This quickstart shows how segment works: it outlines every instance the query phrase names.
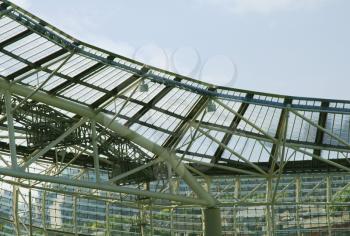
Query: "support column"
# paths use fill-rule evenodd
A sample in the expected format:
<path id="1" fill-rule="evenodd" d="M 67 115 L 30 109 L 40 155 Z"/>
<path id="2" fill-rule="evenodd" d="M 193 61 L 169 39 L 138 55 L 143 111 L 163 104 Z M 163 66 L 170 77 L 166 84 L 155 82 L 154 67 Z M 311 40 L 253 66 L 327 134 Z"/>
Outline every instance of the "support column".
<path id="1" fill-rule="evenodd" d="M 149 208 L 150 224 L 150 232 L 151 230 L 150 234 L 151 233 L 150 235 L 152 236 L 154 235 L 153 220 L 153 213 L 152 204 L 152 200 L 150 197 L 149 202 Z"/>
<path id="2" fill-rule="evenodd" d="M 209 208 L 202 209 L 202 213 L 204 220 L 203 231 L 204 229 L 204 236 L 221 236 L 222 234 L 221 216 L 220 212 L 220 208 L 216 207 L 207 207 Z M 205 177 L 205 189 L 210 195 L 211 183 L 211 178 L 209 177 Z"/>
<path id="3" fill-rule="evenodd" d="M 171 236 L 174 236 L 175 235 L 174 228 L 174 208 L 171 208 L 170 213 L 170 232 Z"/>
<path id="4" fill-rule="evenodd" d="M 175 188 L 173 178 L 173 174 L 171 165 L 169 163 L 165 163 L 167 164 L 168 178 L 169 189 L 171 194 L 174 194 L 175 190 L 174 190 Z"/>
<path id="5" fill-rule="evenodd" d="M 222 235 L 221 216 L 220 212 L 220 208 L 208 208 L 204 209 L 204 223 L 205 227 L 204 236 L 220 236 Z"/>
<path id="6" fill-rule="evenodd" d="M 43 192 L 42 201 L 42 207 L 41 211 L 42 217 L 42 228 L 43 226 L 44 235 L 47 236 L 46 223 L 46 204 L 47 192 L 45 191 Z"/>
<path id="7" fill-rule="evenodd" d="M 296 190 L 295 188 L 296 194 L 295 192 L 296 209 L 296 217 L 295 215 L 296 220 L 297 232 L 297 236 L 301 236 L 301 232 L 300 216 L 299 211 L 301 200 L 301 177 L 299 176 L 298 175 L 295 179 L 296 184 L 295 182 Z"/>
<path id="8" fill-rule="evenodd" d="M 238 207 L 240 207 L 236 204 L 237 205 L 234 205 L 232 217 L 233 217 L 233 226 L 234 236 L 238 236 L 240 231 L 239 227 L 237 223 L 237 217 Z M 234 194 L 234 198 L 238 200 L 240 197 L 240 191 L 241 187 L 240 182 L 240 177 L 237 176 L 235 179 L 235 185 Z"/>
<path id="9" fill-rule="evenodd" d="M 18 215 L 18 190 L 19 192 L 18 186 L 13 186 L 12 206 L 13 222 L 14 227 L 16 235 L 19 236 L 20 234 L 19 216 Z"/>
<path id="10" fill-rule="evenodd" d="M 29 190 L 28 202 L 29 214 L 29 236 L 32 236 L 33 234 L 33 229 L 32 225 L 33 227 L 32 218 L 32 200 L 31 187 Z"/>
<path id="11" fill-rule="evenodd" d="M 146 221 L 144 213 L 144 210 L 145 212 L 144 207 L 142 203 L 140 207 L 139 205 L 139 218 L 140 230 L 141 236 L 145 236 L 146 234 L 145 225 Z"/>
<path id="12" fill-rule="evenodd" d="M 77 197 L 75 196 L 73 196 L 73 227 L 74 235 L 77 236 L 78 234 L 77 216 Z"/>
<path id="13" fill-rule="evenodd" d="M 96 182 L 99 183 L 100 183 L 100 174 L 99 159 L 98 150 L 97 139 L 96 122 L 94 121 L 91 122 L 92 136 L 93 151 L 94 165 L 96 178 Z"/>
<path id="14" fill-rule="evenodd" d="M 110 215 L 109 211 L 110 207 L 110 204 L 107 200 L 106 205 L 106 212 L 105 210 L 106 218 L 106 236 L 110 235 Z"/>
<path id="15" fill-rule="evenodd" d="M 273 195 L 272 184 L 272 179 L 270 176 L 267 180 L 266 199 L 266 203 L 268 203 L 266 206 L 266 226 L 267 224 L 266 231 L 267 229 L 266 235 L 271 236 L 275 235 L 274 234 L 274 221 L 273 217 L 274 207 L 272 202 L 271 201 Z"/>
<path id="16" fill-rule="evenodd" d="M 6 108 L 6 112 L 8 127 L 9 144 L 11 157 L 11 166 L 13 169 L 17 169 L 18 167 L 16 150 L 15 133 L 14 128 L 13 115 L 11 99 L 11 95 L 9 91 L 7 89 L 4 94 L 5 104 Z"/>
<path id="17" fill-rule="evenodd" d="M 327 221 L 328 235 L 332 235 L 332 228 L 331 221 L 330 210 L 330 206 L 332 199 L 331 178 L 332 177 L 328 176 L 326 178 L 326 198 L 327 202 L 326 203 L 326 207 Z"/>

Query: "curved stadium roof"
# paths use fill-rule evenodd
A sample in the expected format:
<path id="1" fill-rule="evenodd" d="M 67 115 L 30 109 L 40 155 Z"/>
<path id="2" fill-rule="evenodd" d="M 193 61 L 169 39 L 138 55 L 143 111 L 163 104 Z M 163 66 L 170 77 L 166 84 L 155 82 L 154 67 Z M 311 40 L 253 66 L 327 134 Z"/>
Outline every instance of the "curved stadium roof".
<path id="1" fill-rule="evenodd" d="M 0 10 L 0 86 L 12 89 L 13 93 L 18 95 L 16 102 L 24 113 L 34 109 L 43 109 L 35 101 L 43 102 L 37 94 L 47 94 L 51 97 L 57 97 L 80 105 L 82 109 L 87 108 L 104 113 L 111 117 L 115 116 L 118 122 L 145 138 L 173 152 L 187 163 L 207 174 L 215 175 L 231 173 L 246 174 L 257 174 L 266 173 L 274 165 L 283 165 L 285 172 L 350 170 L 348 161 L 350 134 L 350 101 L 334 100 L 277 95 L 217 86 L 199 81 L 153 67 L 79 41 L 9 2 L 1 0 Z M 49 102 L 51 117 L 59 117 L 71 124 L 79 119 L 80 115 Z M 158 155 L 135 143 L 135 151 L 145 158 L 141 162 L 148 162 Z M 25 139 L 16 141 L 20 153 L 25 156 L 31 152 L 34 144 Z M 16 132 L 26 132 L 24 123 L 19 121 L 24 117 L 20 116 L 15 122 Z M 93 160 L 80 158 L 74 162 L 79 165 L 92 166 Z M 2 151 L 9 151 L 8 140 L 1 143 Z M 277 158 L 280 152 L 284 152 L 286 157 L 283 161 Z M 37 93 L 33 95 L 24 92 L 26 87 Z M 49 151 L 42 159 L 53 159 Z M 26 106 L 22 106 L 26 100 L 33 101 Z M 143 92 L 139 90 L 139 86 L 147 86 Z"/>
<path id="2" fill-rule="evenodd" d="M 66 34 L 8 1 L 0 0 L 0 235 L 52 235 L 162 235 L 179 234 L 204 235 L 261 234 L 272 235 L 323 233 L 329 235 L 349 232 L 349 177 L 350 165 L 350 101 L 287 96 L 249 91 L 212 85 L 153 67 L 89 45 Z"/>

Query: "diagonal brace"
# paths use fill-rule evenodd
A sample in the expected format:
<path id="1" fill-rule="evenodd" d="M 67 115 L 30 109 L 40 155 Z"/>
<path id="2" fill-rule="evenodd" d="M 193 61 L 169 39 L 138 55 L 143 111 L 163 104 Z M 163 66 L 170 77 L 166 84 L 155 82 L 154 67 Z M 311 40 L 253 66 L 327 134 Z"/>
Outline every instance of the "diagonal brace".
<path id="1" fill-rule="evenodd" d="M 179 157 L 173 152 L 155 143 L 116 121 L 112 121 L 109 128 L 118 135 L 129 140 L 154 153 L 164 161 L 168 162 L 180 177 L 187 183 L 200 199 L 206 202 L 208 206 L 215 206 L 219 203 L 211 194 L 206 191 L 203 187 L 189 171 L 181 161 L 178 166 L 178 161 Z M 50 95 L 42 91 L 39 91 L 33 95 L 32 99 L 64 110 L 72 112 L 81 116 L 92 119 L 104 126 L 110 123 L 111 117 L 107 114 L 103 112 L 97 112 L 87 106 L 62 98 Z M 0 77 L 0 87 L 10 91 L 21 96 L 27 96 L 33 92 L 33 89 L 19 84 L 11 84 L 5 79 Z"/>
<path id="2" fill-rule="evenodd" d="M 55 140 L 50 143 L 44 148 L 43 149 L 34 151 L 28 158 L 29 160 L 22 165 L 21 168 L 25 169 L 26 168 L 36 161 L 43 155 L 48 151 L 59 143 L 63 140 L 75 130 L 87 121 L 87 118 L 82 118 L 80 120 L 67 130 Z"/>

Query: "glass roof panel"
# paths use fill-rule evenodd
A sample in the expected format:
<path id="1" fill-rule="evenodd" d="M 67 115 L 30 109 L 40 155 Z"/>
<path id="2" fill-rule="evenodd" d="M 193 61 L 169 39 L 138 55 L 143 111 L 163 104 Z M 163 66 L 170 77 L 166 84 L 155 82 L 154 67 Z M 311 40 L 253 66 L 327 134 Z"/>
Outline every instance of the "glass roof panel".
<path id="1" fill-rule="evenodd" d="M 1 43 L 8 39 L 13 37 L 13 36 L 17 35 L 22 32 L 26 30 L 27 29 L 23 26 L 7 17 L 4 17 L 0 18 L 0 33 L 1 31 L 0 38 L 0 43 Z"/>
<path id="2" fill-rule="evenodd" d="M 133 124 L 130 128 L 138 133 L 144 137 L 159 145 L 162 145 L 168 137 L 169 135 L 165 133 L 158 130 L 147 127 L 140 124 Z"/>
<path id="3" fill-rule="evenodd" d="M 60 73 L 66 75 L 70 77 L 73 77 L 84 71 L 89 68 L 98 63 L 94 60 L 89 59 L 85 57 L 77 55 L 73 55 L 58 71 Z M 62 64 L 60 63 L 59 62 L 54 65 L 50 66 L 49 69 L 54 70 L 59 66 Z"/>
<path id="4" fill-rule="evenodd" d="M 86 104 L 91 104 L 98 99 L 104 95 L 104 93 L 98 91 L 91 88 L 89 88 L 85 86 L 77 84 L 78 85 L 75 85 L 63 92 L 61 94 L 66 97 L 82 102 Z"/>
<path id="5" fill-rule="evenodd" d="M 84 81 L 86 82 L 107 90 L 111 90 L 121 83 L 126 80 L 132 76 L 132 74 L 115 68 L 114 68 L 109 67 L 105 68 L 99 72 L 90 76 L 86 79 Z"/>
<path id="6" fill-rule="evenodd" d="M 325 128 L 333 133 L 333 135 L 341 139 L 346 143 L 350 143 L 350 115 L 336 114 L 330 114 L 330 112 L 327 116 L 327 119 Z M 327 134 L 324 134 L 323 143 L 326 144 L 330 144 L 338 146 L 344 146 L 344 144 L 337 140 L 336 139 L 336 138 L 331 136 Z"/>
<path id="7" fill-rule="evenodd" d="M 26 66 L 27 65 L 19 61 L 0 52 L 0 75 L 5 76 L 7 76 L 13 73 Z"/>
<path id="8" fill-rule="evenodd" d="M 130 118 L 131 117 L 137 113 L 142 107 L 142 106 L 133 102 L 129 101 L 119 98 L 117 98 L 117 99 L 111 102 L 105 109 L 115 114 L 119 114 Z"/>
<path id="9" fill-rule="evenodd" d="M 157 107 L 173 112 L 177 114 L 186 115 L 191 109 L 196 102 L 200 97 L 199 95 L 180 89 L 176 88 L 174 88 L 162 99 L 156 105 Z"/>
<path id="10" fill-rule="evenodd" d="M 165 129 L 169 131 L 173 131 L 181 121 L 181 120 L 178 119 L 172 116 L 163 113 L 152 109 L 150 110 L 140 118 L 140 121 L 146 122 L 147 123 L 152 124 L 157 127 Z"/>
<path id="11" fill-rule="evenodd" d="M 204 116 L 202 121 L 223 126 L 229 127 L 235 116 L 235 114 L 226 109 L 220 105 L 215 103 L 216 107 L 216 111 L 214 112 L 207 112 Z M 242 103 L 238 102 L 224 100 L 220 100 L 220 101 L 228 106 L 232 109 L 236 111 L 238 110 Z M 202 114 L 197 117 L 197 121 L 198 121 L 202 118 L 203 114 L 203 110 Z"/>
<path id="12" fill-rule="evenodd" d="M 292 113 L 291 113 L 289 117 L 288 122 L 287 139 L 295 140 L 299 141 L 308 142 L 315 142 L 316 135 L 317 131 L 317 128 L 301 118 Z M 301 114 L 307 118 L 312 120 L 313 122 L 317 124 L 318 122 L 319 117 L 319 113 L 317 112 L 307 112 L 297 111 Z"/>
<path id="13" fill-rule="evenodd" d="M 62 48 L 58 46 L 44 38 L 34 33 L 17 41 L 16 42 L 9 45 L 4 48 L 5 50 L 10 52 L 17 56 L 18 56 L 33 63 L 41 59 L 42 58 L 47 56 Z"/>
<path id="14" fill-rule="evenodd" d="M 42 72 L 44 71 L 40 71 L 37 73 L 33 74 L 22 80 L 22 83 L 24 83 L 34 87 L 38 87 L 42 85 L 51 75 L 50 73 Z M 45 90 L 50 90 L 58 85 L 62 83 L 67 80 L 61 78 L 61 77 L 56 76 L 52 76 L 45 84 L 45 85 L 41 87 Z"/>

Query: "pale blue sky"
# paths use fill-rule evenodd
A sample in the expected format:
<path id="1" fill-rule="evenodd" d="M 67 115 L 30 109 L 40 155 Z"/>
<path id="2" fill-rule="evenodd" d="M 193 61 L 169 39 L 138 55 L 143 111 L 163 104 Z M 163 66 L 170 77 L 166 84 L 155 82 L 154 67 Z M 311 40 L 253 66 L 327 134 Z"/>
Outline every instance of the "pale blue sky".
<path id="1" fill-rule="evenodd" d="M 127 1 L 111 0 L 62 0 L 58 1 L 38 0 L 16 0 L 15 2 L 31 12 L 79 39 L 126 56 L 133 57 L 148 63 L 178 72 L 216 84 L 232 86 L 240 88 L 292 95 L 338 98 L 350 100 L 350 15 L 350 1 L 344 0 L 179 0 L 175 1 L 159 0 L 140 1 L 132 0 Z M 236 81 L 231 79 L 236 67 L 238 72 Z"/>

